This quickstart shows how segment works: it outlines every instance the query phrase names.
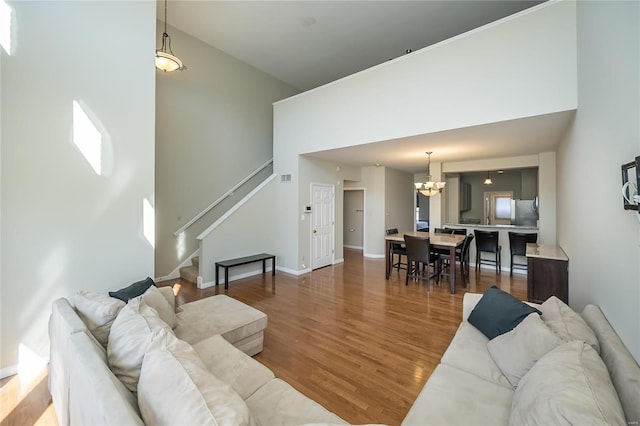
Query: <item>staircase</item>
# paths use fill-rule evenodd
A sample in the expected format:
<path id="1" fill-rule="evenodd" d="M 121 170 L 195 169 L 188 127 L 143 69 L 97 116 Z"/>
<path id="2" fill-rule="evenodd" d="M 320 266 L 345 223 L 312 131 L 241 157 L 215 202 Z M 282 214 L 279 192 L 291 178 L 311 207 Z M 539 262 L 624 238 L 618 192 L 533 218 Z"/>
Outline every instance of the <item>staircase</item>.
<path id="1" fill-rule="evenodd" d="M 197 278 L 199 274 L 199 256 L 194 256 L 191 260 L 192 265 L 190 266 L 181 267 L 179 270 L 181 279 L 189 281 L 197 284 Z"/>

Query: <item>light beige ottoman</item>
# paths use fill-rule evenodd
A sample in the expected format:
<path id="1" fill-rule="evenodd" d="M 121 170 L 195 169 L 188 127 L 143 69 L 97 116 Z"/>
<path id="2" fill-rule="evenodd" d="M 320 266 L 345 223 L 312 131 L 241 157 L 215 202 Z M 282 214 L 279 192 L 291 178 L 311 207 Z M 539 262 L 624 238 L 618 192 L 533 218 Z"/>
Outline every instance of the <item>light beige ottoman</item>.
<path id="1" fill-rule="evenodd" d="M 211 336 L 219 334 L 236 347 L 251 357 L 263 350 L 264 330 L 267 325 L 267 315 L 252 307 L 225 295 L 217 295 L 182 305 L 177 310 L 176 316 L 179 323 L 174 330 L 177 337 L 193 345 Z"/>

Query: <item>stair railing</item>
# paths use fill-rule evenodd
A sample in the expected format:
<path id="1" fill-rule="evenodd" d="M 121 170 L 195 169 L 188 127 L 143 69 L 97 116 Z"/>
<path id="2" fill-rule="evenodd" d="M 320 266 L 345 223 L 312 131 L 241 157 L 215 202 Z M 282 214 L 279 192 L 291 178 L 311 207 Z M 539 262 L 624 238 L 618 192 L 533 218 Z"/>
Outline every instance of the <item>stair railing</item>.
<path id="1" fill-rule="evenodd" d="M 172 234 L 177 237 L 202 217 L 228 197 L 232 195 L 236 190 L 268 166 L 273 163 L 273 158 L 263 164 L 254 171 L 248 176 L 238 183 L 213 202 L 207 207 L 184 225 L 176 231 Z"/>

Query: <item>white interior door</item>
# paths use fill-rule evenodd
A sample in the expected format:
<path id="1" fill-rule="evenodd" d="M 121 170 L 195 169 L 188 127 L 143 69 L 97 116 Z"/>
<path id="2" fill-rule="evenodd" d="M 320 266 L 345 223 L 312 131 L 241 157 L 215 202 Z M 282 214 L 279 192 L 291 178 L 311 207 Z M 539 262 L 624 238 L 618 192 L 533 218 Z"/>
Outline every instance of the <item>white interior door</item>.
<path id="1" fill-rule="evenodd" d="M 334 244 L 334 185 L 311 184 L 312 214 L 311 247 L 312 269 L 316 269 L 333 264 Z"/>

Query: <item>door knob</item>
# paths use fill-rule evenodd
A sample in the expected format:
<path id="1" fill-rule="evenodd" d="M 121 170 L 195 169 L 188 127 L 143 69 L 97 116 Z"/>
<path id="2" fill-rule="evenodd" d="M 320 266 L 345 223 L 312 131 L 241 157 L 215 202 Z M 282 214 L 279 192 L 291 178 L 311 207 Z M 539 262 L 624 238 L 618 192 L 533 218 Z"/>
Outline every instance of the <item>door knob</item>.
<path id="1" fill-rule="evenodd" d="M 317 230 L 313 230 L 314 235 L 316 232 L 317 234 Z"/>

